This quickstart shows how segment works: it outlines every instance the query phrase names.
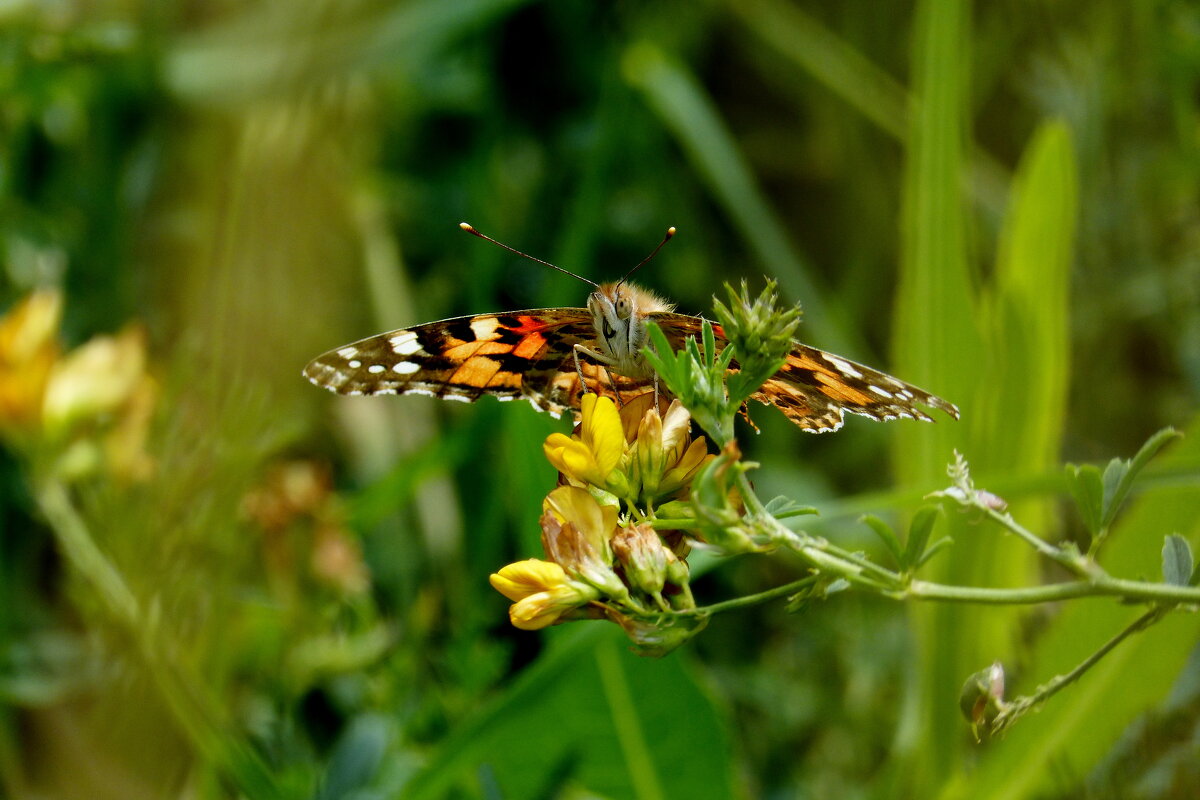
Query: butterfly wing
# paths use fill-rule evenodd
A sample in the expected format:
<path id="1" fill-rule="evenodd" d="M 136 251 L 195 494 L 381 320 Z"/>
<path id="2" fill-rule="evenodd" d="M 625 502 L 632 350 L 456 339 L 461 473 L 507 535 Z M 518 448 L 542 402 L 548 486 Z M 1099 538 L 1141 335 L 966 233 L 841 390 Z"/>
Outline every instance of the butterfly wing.
<path id="1" fill-rule="evenodd" d="M 554 308 L 459 317 L 380 334 L 330 351 L 309 362 L 303 373 L 312 383 L 346 395 L 419 394 L 471 402 L 486 394 L 504 399 L 525 398 L 538 408 L 558 417 L 565 409 L 579 409 L 579 399 L 584 389 L 611 395 L 613 387 L 601 367 L 586 359 L 579 359 L 584 379 L 581 385 L 572 348 L 578 343 L 594 347 L 596 337 L 590 313 L 584 308 Z M 615 376 L 617 390 L 629 390 L 638 382 Z"/>
<path id="2" fill-rule="evenodd" d="M 841 428 L 844 411 L 881 421 L 909 418 L 933 422 L 920 405 L 941 410 L 957 420 L 960 412 L 952 403 L 885 373 L 805 345 L 797 343 L 789 354 L 785 364 L 752 398 L 775 406 L 802 428 L 815 432 L 830 432 Z"/>
<path id="3" fill-rule="evenodd" d="M 960 416 L 957 407 L 939 397 L 877 370 L 799 343 L 794 343 L 784 366 L 751 397 L 759 402 L 775 406 L 799 427 L 809 432 L 829 432 L 838 430 L 843 424 L 844 413 L 848 412 L 883 421 L 906 417 L 926 421 L 933 421 L 920 405 L 942 410 L 956 419 Z M 664 313 L 650 316 L 662 327 L 673 347 L 679 347 L 687 336 L 699 337 L 702 321 L 699 317 Z M 718 349 L 723 349 L 726 339 L 720 325 L 713 323 Z"/>

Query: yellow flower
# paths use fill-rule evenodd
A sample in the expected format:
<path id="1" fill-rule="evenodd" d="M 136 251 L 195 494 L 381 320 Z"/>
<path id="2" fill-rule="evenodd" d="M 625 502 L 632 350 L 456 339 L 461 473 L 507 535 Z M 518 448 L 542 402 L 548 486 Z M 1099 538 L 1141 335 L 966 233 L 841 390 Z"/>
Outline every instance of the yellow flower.
<path id="1" fill-rule="evenodd" d="M 61 479 L 72 480 L 87 477 L 103 467 L 117 480 L 141 480 L 147 478 L 155 465 L 144 449 L 158 394 L 158 386 L 147 373 L 145 336 L 141 329 L 132 325 L 116 336 L 99 336 L 62 357 L 56 338 L 62 311 L 62 296 L 57 290 L 43 290 L 30 295 L 0 321 L 0 432 L 17 450 L 31 452 L 52 445 L 54 472 Z"/>
<path id="2" fill-rule="evenodd" d="M 43 419 L 48 430 L 52 432 L 63 430 L 79 419 L 102 416 L 114 413 L 128 402 L 136 393 L 144 378 L 146 365 L 145 336 L 141 328 L 130 326 L 116 336 L 98 336 L 73 351 L 53 366 L 43 401 Z"/>
<path id="3" fill-rule="evenodd" d="M 576 577 L 594 587 L 608 597 L 621 601 L 628 599 L 628 589 L 612 569 L 612 554 L 609 542 L 616 527 L 618 510 L 615 506 L 601 505 L 587 490 L 572 486 L 561 486 L 552 491 L 547 497 L 543 505 L 545 512 L 541 520 L 543 546 L 549 558 L 563 568 L 571 577 Z"/>
<path id="4" fill-rule="evenodd" d="M 12 309 L 0 322 L 0 425 L 10 433 L 15 429 L 34 429 L 40 421 L 42 402 L 51 370 L 58 357 L 57 331 L 61 317 L 62 296 L 57 290 L 42 290 L 32 294 Z"/>
<path id="5" fill-rule="evenodd" d="M 559 523 L 571 523 L 597 553 L 607 554 L 609 540 L 617 524 L 618 508 L 613 505 L 601 505 L 587 490 L 571 486 L 561 486 L 550 492 L 543 503 L 543 511 L 553 513 Z"/>
<path id="6" fill-rule="evenodd" d="M 538 559 L 530 559 L 505 566 L 489 578 L 491 585 L 514 603 L 510 608 L 510 620 L 515 627 L 526 630 L 536 630 L 554 624 L 564 614 L 595 599 L 599 595 L 594 588 L 569 580 L 565 571 L 559 564 Z"/>
<path id="7" fill-rule="evenodd" d="M 625 449 L 626 442 L 620 416 L 613 401 L 609 398 L 590 393 L 584 395 L 581 401 L 581 426 L 578 434 L 569 436 L 559 433 L 551 434 L 544 443 L 544 451 L 547 458 L 556 469 L 575 485 L 589 484 L 601 488 L 606 488 L 609 477 L 620 461 Z"/>
<path id="8" fill-rule="evenodd" d="M 634 469 L 633 486 L 640 484 L 639 497 L 645 502 L 650 503 L 677 492 L 687 486 L 699 471 L 713 457 L 707 453 L 707 442 L 703 436 L 692 441 L 690 434 L 690 415 L 678 400 L 673 400 L 665 415 L 661 416 L 656 408 L 649 408 L 640 421 L 630 460 Z"/>

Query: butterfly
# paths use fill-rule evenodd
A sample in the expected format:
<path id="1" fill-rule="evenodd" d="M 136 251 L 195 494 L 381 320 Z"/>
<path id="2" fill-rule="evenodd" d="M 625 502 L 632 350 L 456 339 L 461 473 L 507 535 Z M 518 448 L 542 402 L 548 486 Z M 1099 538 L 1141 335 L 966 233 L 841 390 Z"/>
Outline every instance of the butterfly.
<path id="1" fill-rule="evenodd" d="M 421 394 L 471 403 L 485 394 L 504 400 L 521 398 L 556 417 L 568 410 L 578 411 L 583 393 L 592 392 L 621 399 L 656 385 L 654 373 L 641 352 L 648 340 L 647 321 L 655 321 L 674 349 L 701 333 L 703 318 L 675 313 L 672 303 L 626 281 L 630 274 L 656 254 L 658 248 L 619 281 L 593 285 L 586 308 L 547 308 L 456 317 L 380 334 L 331 350 L 308 363 L 303 374 L 316 385 L 344 395 Z M 815 433 L 839 430 L 846 412 L 882 421 L 903 418 L 933 421 L 920 406 L 938 409 L 957 419 L 960 411 L 952 403 L 880 371 L 795 341 L 784 365 L 751 399 L 776 407 L 801 429 Z M 464 230 L 555 269 L 566 270 L 507 247 L 462 222 Z M 720 325 L 712 325 L 719 350 L 727 343 Z M 659 248 L 675 233 L 671 228 Z"/>

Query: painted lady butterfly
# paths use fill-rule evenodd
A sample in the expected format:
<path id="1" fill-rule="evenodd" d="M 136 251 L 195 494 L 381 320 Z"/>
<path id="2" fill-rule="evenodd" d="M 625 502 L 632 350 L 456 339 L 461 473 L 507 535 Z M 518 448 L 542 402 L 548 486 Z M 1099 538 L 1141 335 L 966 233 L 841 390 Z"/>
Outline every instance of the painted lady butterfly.
<path id="1" fill-rule="evenodd" d="M 656 321 L 674 347 L 680 347 L 688 336 L 700 336 L 702 318 L 673 313 L 673 306 L 651 293 L 626 282 L 627 275 L 619 281 L 595 286 L 586 308 L 550 308 L 452 318 L 373 336 L 325 353 L 308 364 L 303 374 L 315 384 L 345 395 L 418 394 L 471 402 L 486 394 L 505 400 L 524 398 L 536 408 L 558 417 L 566 409 L 578 410 L 583 392 L 623 396 L 654 384 L 653 371 L 640 353 L 647 341 L 646 320 Z M 751 398 L 776 407 L 803 430 L 823 433 L 841 428 L 844 411 L 884 421 L 905 417 L 933 421 L 917 404 L 941 410 L 957 420 L 959 412 L 955 405 L 884 373 L 796 342 L 784 366 Z M 726 340 L 720 326 L 713 325 L 719 350 Z M 491 241 L 463 222 L 464 230 Z"/>

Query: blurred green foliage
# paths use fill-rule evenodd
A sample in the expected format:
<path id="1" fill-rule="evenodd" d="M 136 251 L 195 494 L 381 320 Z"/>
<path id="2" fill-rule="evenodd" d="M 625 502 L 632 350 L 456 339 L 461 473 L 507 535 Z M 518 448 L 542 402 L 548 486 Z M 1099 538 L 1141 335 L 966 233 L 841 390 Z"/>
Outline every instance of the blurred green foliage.
<path id="1" fill-rule="evenodd" d="M 774 412 L 755 411 L 764 435 L 738 434 L 763 490 L 822 507 L 821 533 L 849 548 L 880 548 L 857 514 L 906 515 L 938 487 L 955 446 L 973 463 L 977 483 L 1006 497 L 1046 538 L 1084 538 L 1084 524 L 1065 507 L 1061 463 L 1131 455 L 1159 427 L 1190 428 L 1110 535 L 1104 565 L 1124 575 L 1155 574 L 1163 535 L 1177 532 L 1199 546 L 1196 409 L 1200 380 L 1200 7 L 1186 2 L 813 3 L 776 0 L 624 3 L 415 0 L 27 3 L 0 6 L 0 295 L 8 307 L 38 286 L 63 288 L 65 346 L 141 321 L 160 393 L 147 444 L 155 469 L 141 481 L 96 474 L 70 487 L 74 513 L 134 598 L 130 615 L 118 616 L 66 547 L 31 458 L 0 453 L 0 790 L 11 797 L 570 797 L 1192 796 L 1200 785 L 1194 740 L 1200 700 L 1195 620 L 1178 618 L 1148 632 L 1002 740 L 976 744 L 955 710 L 963 679 L 1000 657 L 1014 686 L 1030 686 L 1074 665 L 1137 611 L 1094 600 L 1061 609 L 901 607 L 845 592 L 797 617 L 778 605 L 716 617 L 695 644 L 658 663 L 633 658 L 615 632 L 589 623 L 533 634 L 513 631 L 485 576 L 509 560 L 538 554 L 539 501 L 555 480 L 540 443 L 558 424 L 518 404 L 445 405 L 425 397 L 334 399 L 299 378 L 305 361 L 331 346 L 389 328 L 470 312 L 583 303 L 583 286 L 461 234 L 459 221 L 597 280 L 622 275 L 674 224 L 680 234 L 638 277 L 691 312 L 707 311 L 721 282 L 768 275 L 806 309 L 803 340 L 890 370 L 959 404 L 963 421 L 932 426 L 852 419 L 837 437 L 807 437 Z M 940 580 L 1015 586 L 1058 576 L 1010 540 L 953 517 L 934 533 L 956 540 L 930 564 Z M 708 600 L 760 590 L 800 577 L 782 556 L 724 563 L 693 585 Z"/>

